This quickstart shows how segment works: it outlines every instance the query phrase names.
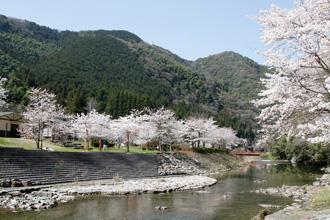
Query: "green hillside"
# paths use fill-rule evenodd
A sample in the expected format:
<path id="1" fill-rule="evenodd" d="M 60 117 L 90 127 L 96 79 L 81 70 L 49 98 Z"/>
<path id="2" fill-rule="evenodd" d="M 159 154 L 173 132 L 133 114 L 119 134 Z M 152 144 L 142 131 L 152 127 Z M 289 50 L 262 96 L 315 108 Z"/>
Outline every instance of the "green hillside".
<path id="1" fill-rule="evenodd" d="M 214 80 L 220 82 L 233 93 L 242 99 L 249 100 L 255 99 L 257 94 L 261 89 L 260 80 L 268 70 L 268 67 L 258 64 L 252 60 L 239 54 L 232 52 L 224 52 L 219 54 L 210 56 L 205 58 L 198 59 L 191 64 L 191 68 L 195 71 L 204 75 L 210 80 Z"/>
<path id="2" fill-rule="evenodd" d="M 163 85 L 156 79 L 148 75 L 143 66 L 139 61 L 139 57 L 124 43 L 110 36 L 98 36 L 83 39 L 67 47 L 58 53 L 54 55 L 43 58 L 37 63 L 31 65 L 30 68 L 37 85 L 41 85 L 65 98 L 67 94 L 61 94 L 61 92 L 69 91 L 80 86 L 86 91 L 90 91 L 94 88 L 114 88 L 147 95 L 157 98 L 164 96 L 168 96 L 168 91 L 163 89 Z"/>
<path id="3" fill-rule="evenodd" d="M 205 76 L 209 80 L 219 83 L 223 86 L 225 92 L 219 94 L 223 104 L 223 108 L 231 115 L 239 116 L 241 120 L 255 129 L 257 125 L 255 119 L 257 115 L 258 111 L 254 105 L 249 102 L 257 97 L 257 94 L 261 91 L 262 87 L 260 80 L 270 69 L 266 66 L 260 65 L 248 58 L 233 52 L 225 52 L 210 56 L 205 58 L 201 58 L 189 64 L 191 69 Z M 227 121 L 227 119 L 225 118 L 219 121 Z M 235 117 L 231 119 L 235 121 Z M 224 114 L 218 114 L 222 116 Z"/>
<path id="4" fill-rule="evenodd" d="M 134 49 L 139 55 L 140 59 L 148 73 L 160 80 L 169 88 L 172 96 L 172 104 L 183 102 L 190 105 L 191 103 L 207 105 L 209 110 L 216 112 L 218 111 L 216 108 L 219 103 L 218 95 L 222 90 L 220 84 L 207 80 L 205 76 L 194 71 L 185 64 L 190 62 L 183 59 L 162 48 L 152 45 L 153 46 L 143 43 L 134 45 Z"/>

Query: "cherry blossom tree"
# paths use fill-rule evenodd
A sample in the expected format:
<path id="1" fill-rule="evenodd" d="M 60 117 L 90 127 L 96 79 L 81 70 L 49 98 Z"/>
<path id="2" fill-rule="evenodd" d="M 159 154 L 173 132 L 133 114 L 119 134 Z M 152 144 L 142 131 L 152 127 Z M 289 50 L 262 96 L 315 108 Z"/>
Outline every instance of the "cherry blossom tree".
<path id="1" fill-rule="evenodd" d="M 181 130 L 182 126 L 180 126 L 180 122 L 176 120 L 174 111 L 162 107 L 162 108 L 155 110 L 147 109 L 148 115 L 149 115 L 147 120 L 152 124 L 151 128 L 155 129 L 155 137 L 159 145 L 160 149 L 161 152 L 162 149 L 162 145 L 166 144 L 170 144 L 170 151 L 171 149 L 171 144 L 181 135 Z"/>
<path id="2" fill-rule="evenodd" d="M 62 143 L 68 139 L 72 134 L 70 128 L 70 124 L 67 122 L 60 120 L 55 119 L 52 124 L 50 129 L 51 131 L 51 141 L 55 143 L 60 142 Z"/>
<path id="3" fill-rule="evenodd" d="M 86 114 L 82 113 L 83 114 L 77 114 L 71 122 L 71 130 L 77 134 L 78 136 L 86 138 L 88 145 L 87 143 L 87 147 L 89 150 L 90 140 L 91 137 L 95 138 L 99 138 L 111 136 L 111 132 L 109 128 L 111 124 L 111 116 L 107 115 L 103 113 L 99 113 L 94 109 L 91 110 L 91 111 Z"/>
<path id="4" fill-rule="evenodd" d="M 212 117 L 208 119 L 204 118 L 199 118 L 191 117 L 186 120 L 185 123 L 188 128 L 188 132 L 186 136 L 187 140 L 191 143 L 191 146 L 196 147 L 201 147 L 202 145 L 204 148 L 209 141 L 208 134 L 212 133 L 214 132 L 210 132 L 216 130 L 216 126 L 214 126 L 215 122 Z"/>
<path id="5" fill-rule="evenodd" d="M 235 132 L 232 128 L 218 127 L 216 128 L 211 130 L 208 134 L 210 141 L 210 142 L 213 146 L 217 146 L 221 148 L 230 148 L 240 146 L 247 146 L 248 144 L 246 139 L 238 138 L 236 135 L 236 130 Z"/>
<path id="6" fill-rule="evenodd" d="M 236 132 L 230 128 L 223 128 L 218 126 L 212 117 L 208 118 L 202 118 L 190 117 L 185 122 L 187 132 L 185 136 L 187 141 L 191 144 L 192 147 L 217 147 L 215 146 L 226 148 L 236 146 L 242 144 L 246 145 L 247 143 L 246 139 L 241 139 L 236 136 Z"/>
<path id="7" fill-rule="evenodd" d="M 7 96 L 7 94 L 6 96 L 7 91 L 3 86 L 4 82 L 8 79 L 4 78 L 0 78 L 0 110 L 2 110 L 6 108 L 7 104 L 6 100 Z"/>
<path id="8" fill-rule="evenodd" d="M 167 133 L 165 133 L 165 135 L 164 142 L 170 145 L 170 151 L 172 151 L 172 143 L 178 143 L 176 144 L 183 143 L 184 141 L 184 136 L 187 132 L 187 128 L 184 124 L 184 121 L 182 120 L 172 120 L 168 122 L 167 127 Z"/>
<path id="9" fill-rule="evenodd" d="M 253 101 L 255 105 L 262 108 L 261 113 L 259 117 L 264 135 L 260 143 L 264 143 L 271 138 L 282 136 L 287 133 L 288 137 L 295 136 L 304 138 L 314 143 L 322 143 L 330 141 L 330 53 L 330 0 L 306 0 L 295 2 L 295 7 L 289 10 L 280 8 L 274 5 L 268 10 L 260 10 L 260 17 L 254 17 L 257 22 L 262 25 L 262 42 L 268 47 L 267 51 L 260 53 L 267 58 L 267 64 L 275 67 L 275 73 L 267 74 L 267 78 L 261 80 L 266 87 L 260 94 L 261 98 Z"/>
<path id="10" fill-rule="evenodd" d="M 22 115 L 26 121 L 21 127 L 21 135 L 24 136 L 33 138 L 36 142 L 37 148 L 42 148 L 41 144 L 43 139 L 43 129 L 48 126 L 51 126 L 51 123 L 57 118 L 66 118 L 65 110 L 61 105 L 56 104 L 55 95 L 51 93 L 44 89 L 37 88 L 33 88 L 28 92 L 29 96 L 29 103 Z"/>
<path id="11" fill-rule="evenodd" d="M 140 118 L 142 112 L 141 111 L 133 110 L 130 115 L 124 117 L 120 117 L 119 119 L 113 121 L 113 125 L 111 129 L 112 130 L 114 131 L 113 136 L 118 140 L 125 140 L 126 142 L 127 148 L 127 152 L 129 152 L 129 148 L 133 138 L 138 136 L 139 130 L 143 127 L 141 126 L 142 120 L 141 116 Z"/>
<path id="12" fill-rule="evenodd" d="M 149 143 L 152 143 L 152 140 L 157 136 L 155 124 L 150 120 L 150 115 L 146 114 L 142 114 L 144 115 L 140 115 L 139 125 L 140 125 L 139 131 L 138 135 L 136 139 L 136 143 L 140 145 L 147 144 L 147 149 Z"/>

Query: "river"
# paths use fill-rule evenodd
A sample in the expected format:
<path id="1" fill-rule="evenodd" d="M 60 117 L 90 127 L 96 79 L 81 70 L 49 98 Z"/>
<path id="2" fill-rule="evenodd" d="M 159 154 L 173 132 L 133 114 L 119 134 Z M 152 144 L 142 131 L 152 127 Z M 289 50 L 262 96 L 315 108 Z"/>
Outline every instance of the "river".
<path id="1" fill-rule="evenodd" d="M 159 194 L 151 194 L 120 196 L 97 196 L 81 197 L 67 203 L 60 204 L 55 208 L 47 210 L 28 212 L 14 212 L 10 210 L 0 210 L 0 219 L 4 220 L 23 219 L 45 219 L 49 220 L 56 219 L 84 220 L 95 219 L 99 220 L 108 219 L 118 220 L 127 219 L 155 219 L 163 220 L 171 219 L 175 220 L 184 219 L 194 220 L 205 219 L 243 220 L 250 219 L 263 209 L 259 204 L 265 204 L 280 205 L 282 208 L 294 201 L 287 198 L 252 193 L 251 191 L 260 187 L 265 188 L 286 185 L 300 185 L 311 184 L 315 180 L 316 176 L 322 174 L 319 168 L 314 167 L 294 166 L 290 164 L 279 164 L 275 165 L 255 165 L 212 176 L 218 180 L 218 183 L 212 186 L 201 189 L 185 191 L 181 191 Z M 258 184 L 254 183 L 255 179 L 266 180 L 266 183 Z M 167 206 L 166 210 L 156 210 L 155 206 Z M 224 194 L 228 194 L 228 198 L 224 198 Z M 278 209 L 272 209 L 273 212 Z"/>

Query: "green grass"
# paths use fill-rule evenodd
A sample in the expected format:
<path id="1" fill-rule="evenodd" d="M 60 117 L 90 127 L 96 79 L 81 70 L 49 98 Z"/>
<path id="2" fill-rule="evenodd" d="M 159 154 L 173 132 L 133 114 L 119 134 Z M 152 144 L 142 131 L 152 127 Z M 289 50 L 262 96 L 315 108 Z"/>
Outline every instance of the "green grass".
<path id="1" fill-rule="evenodd" d="M 7 145 L 10 143 L 8 142 L 7 142 L 4 138 L 0 138 L 0 145 Z"/>
<path id="2" fill-rule="evenodd" d="M 330 192 L 329 188 L 325 187 L 322 188 L 317 190 L 313 193 L 311 197 L 313 201 L 312 203 L 312 207 L 315 209 L 329 209 L 330 207 Z"/>
<path id="3" fill-rule="evenodd" d="M 25 139 L 21 138 L 0 138 L 0 147 L 22 148 L 28 150 L 38 150 L 36 146 L 36 144 L 34 140 Z M 44 148 L 49 147 L 53 149 L 57 152 L 100 152 L 98 147 L 89 147 L 93 150 L 88 151 L 84 150 L 68 148 L 58 144 L 55 144 L 49 141 L 43 141 L 43 146 Z M 134 146 L 130 146 L 130 153 L 152 154 L 156 154 L 160 151 L 144 151 L 139 147 Z M 127 150 L 126 146 L 121 148 L 115 147 L 108 147 L 107 152 L 127 152 Z M 73 143 L 78 143 L 85 147 L 87 144 L 87 142 L 76 142 L 76 141 Z M 102 153 L 102 149 L 101 147 L 101 151 Z"/>
<path id="4" fill-rule="evenodd" d="M 34 140 L 19 138 L 0 138 L 0 147 L 18 148 L 22 148 L 28 150 L 38 150 L 36 146 L 36 142 Z M 43 141 L 43 146 L 44 148 L 49 147 L 55 150 L 55 151 L 64 152 L 87 152 L 84 150 L 78 150 L 64 147 L 60 145 L 55 144 L 49 141 Z"/>
<path id="5" fill-rule="evenodd" d="M 34 141 L 32 140 L 16 138 L 0 138 L 0 147 L 9 147 L 14 148 L 12 147 L 22 148 L 30 150 L 34 150 L 36 149 L 36 145 Z"/>
<path id="6" fill-rule="evenodd" d="M 128 153 L 132 153 L 147 154 L 156 154 L 160 152 L 161 151 L 155 151 L 150 150 L 148 151 L 143 151 L 140 147 L 134 146 L 130 146 L 129 148 L 130 152 Z M 121 148 L 115 147 L 109 147 L 107 148 L 107 152 L 125 153 L 127 152 L 127 147 L 125 146 L 121 146 Z M 101 151 L 99 151 L 99 148 L 93 147 L 93 152 L 99 152 L 103 152 L 103 148 L 101 148 Z"/>

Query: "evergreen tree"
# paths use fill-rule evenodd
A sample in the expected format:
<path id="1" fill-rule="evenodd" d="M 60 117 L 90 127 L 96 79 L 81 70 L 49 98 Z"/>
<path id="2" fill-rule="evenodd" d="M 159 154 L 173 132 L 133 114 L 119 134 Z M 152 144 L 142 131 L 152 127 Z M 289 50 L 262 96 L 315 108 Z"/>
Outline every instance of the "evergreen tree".
<path id="1" fill-rule="evenodd" d="M 72 100 L 69 100 L 68 103 L 68 112 L 72 114 L 83 113 L 87 112 L 86 111 L 85 106 L 86 108 L 86 99 L 84 91 L 80 88 L 79 88 L 77 92 L 74 93 Z"/>

